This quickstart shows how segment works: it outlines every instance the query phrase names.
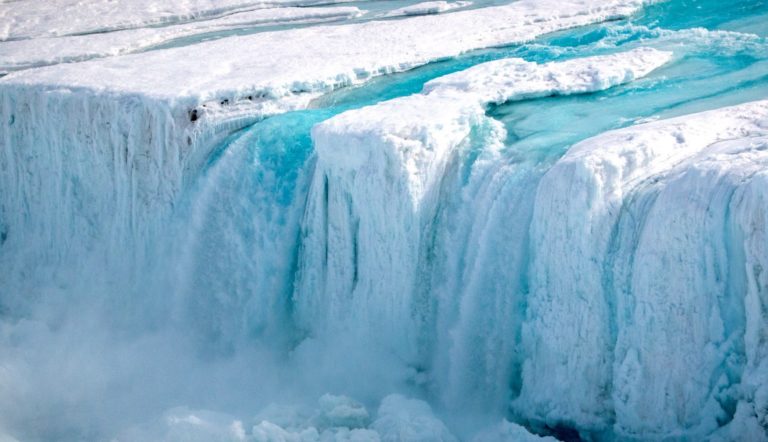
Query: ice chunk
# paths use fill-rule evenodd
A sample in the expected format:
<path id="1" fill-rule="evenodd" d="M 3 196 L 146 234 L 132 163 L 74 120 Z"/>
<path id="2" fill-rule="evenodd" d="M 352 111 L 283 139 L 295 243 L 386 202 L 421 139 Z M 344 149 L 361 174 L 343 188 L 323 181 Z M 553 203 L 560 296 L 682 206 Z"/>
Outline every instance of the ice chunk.
<path id="1" fill-rule="evenodd" d="M 550 437 L 542 437 L 531 433 L 523 427 L 514 423 L 510 422 L 505 419 L 501 423 L 494 427 L 481 432 L 472 439 L 473 442 L 557 442 L 557 439 Z"/>
<path id="2" fill-rule="evenodd" d="M 193 442 L 199 441 L 201 442 L 215 440 L 225 442 L 247 441 L 246 434 L 242 422 L 224 414 L 201 410 L 196 411 L 185 408 L 176 408 L 167 413 L 165 419 L 168 430 L 163 438 L 164 441 Z"/>
<path id="3" fill-rule="evenodd" d="M 427 83 L 424 88 L 425 93 L 440 92 L 450 90 L 477 95 L 482 104 L 499 104 L 509 101 L 556 95 L 569 95 L 599 91 L 643 77 L 660 66 L 670 61 L 673 53 L 649 48 L 640 48 L 613 54 L 546 63 L 541 65 L 519 59 L 503 59 L 480 64 L 465 70 L 438 78 Z"/>
<path id="4" fill-rule="evenodd" d="M 472 1 L 456 1 L 450 2 L 442 0 L 435 1 L 431 1 L 418 3 L 393 10 L 386 14 L 387 17 L 437 14 L 456 9 L 464 8 L 471 5 Z"/>
<path id="5" fill-rule="evenodd" d="M 424 401 L 413 399 L 409 399 L 403 396 L 394 394 L 384 398 L 378 411 L 378 416 L 371 427 L 378 432 L 383 442 L 415 441 L 432 442 L 452 442 L 457 440 L 450 432 L 443 422 L 434 416 L 430 406 Z"/>
<path id="6" fill-rule="evenodd" d="M 312 427 L 303 430 L 291 431 L 285 429 L 268 421 L 263 421 L 252 428 L 252 437 L 254 442 L 316 442 L 320 440 L 320 436 L 316 429 Z"/>
<path id="7" fill-rule="evenodd" d="M 367 411 L 363 405 L 345 396 L 338 396 L 326 394 L 319 399 L 319 404 L 321 412 L 318 420 L 320 425 L 327 427 L 363 428 L 367 426 L 369 420 L 369 416 Z"/>

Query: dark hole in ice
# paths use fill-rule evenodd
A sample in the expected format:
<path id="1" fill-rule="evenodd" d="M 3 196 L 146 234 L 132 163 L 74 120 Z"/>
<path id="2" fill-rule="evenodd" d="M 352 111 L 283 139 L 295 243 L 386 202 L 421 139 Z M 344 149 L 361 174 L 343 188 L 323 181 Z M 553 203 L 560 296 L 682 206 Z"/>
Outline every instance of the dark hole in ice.
<path id="1" fill-rule="evenodd" d="M 547 427 L 548 432 L 554 437 L 559 440 L 565 442 L 581 442 L 582 440 L 577 430 L 573 428 L 562 425 L 557 425 L 553 427 Z"/>
<path id="2" fill-rule="evenodd" d="M 198 113 L 197 109 L 194 109 L 189 112 L 189 117 L 191 122 L 193 122 L 197 121 L 198 117 Z"/>

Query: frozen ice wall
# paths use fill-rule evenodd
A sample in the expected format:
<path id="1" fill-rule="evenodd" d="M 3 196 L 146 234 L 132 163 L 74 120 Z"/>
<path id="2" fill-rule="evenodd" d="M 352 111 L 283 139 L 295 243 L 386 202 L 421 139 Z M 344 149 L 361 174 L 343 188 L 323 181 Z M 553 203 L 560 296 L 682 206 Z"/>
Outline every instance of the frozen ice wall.
<path id="1" fill-rule="evenodd" d="M 746 281 L 757 264 L 743 257 L 745 245 L 760 241 L 747 240 L 765 207 L 746 207 L 738 195 L 757 179 L 766 126 L 766 102 L 762 102 L 610 132 L 575 146 L 546 173 L 538 187 L 531 224 L 531 290 L 522 342 L 527 356 L 523 366 L 522 391 L 516 403 L 523 413 L 542 418 L 578 422 L 583 426 L 604 426 L 615 412 L 616 430 L 627 436 L 665 436 L 683 427 L 692 434 L 704 435 L 716 428 L 734 399 L 726 399 L 741 381 L 746 366 L 764 363 L 749 360 L 747 323 L 765 321 L 761 309 L 744 311 L 751 296 Z M 753 403 L 759 421 L 762 405 Z"/>
<path id="2" fill-rule="evenodd" d="M 433 338 L 429 336 L 438 304 L 429 285 L 435 259 L 464 241 L 445 244 L 431 237 L 444 233 L 436 220 L 446 207 L 470 202 L 451 198 L 461 193 L 461 181 L 473 181 L 474 176 L 461 176 L 460 163 L 471 162 L 466 168 L 481 169 L 483 164 L 494 161 L 506 135 L 499 122 L 485 116 L 485 105 L 541 96 L 575 94 L 605 89 L 643 76 L 670 59 L 671 54 L 642 48 L 627 53 L 540 65 L 516 59 L 489 62 L 426 84 L 424 93 L 385 102 L 339 115 L 315 127 L 312 135 L 318 158 L 302 231 L 302 246 L 295 307 L 300 325 L 317 332 L 334 329 L 357 336 L 369 334 L 418 367 L 430 362 L 423 359 Z M 439 268 L 435 277 L 462 270 Z M 457 283 L 445 296 L 452 297 L 463 288 Z M 446 298 L 440 304 L 453 302 Z"/>

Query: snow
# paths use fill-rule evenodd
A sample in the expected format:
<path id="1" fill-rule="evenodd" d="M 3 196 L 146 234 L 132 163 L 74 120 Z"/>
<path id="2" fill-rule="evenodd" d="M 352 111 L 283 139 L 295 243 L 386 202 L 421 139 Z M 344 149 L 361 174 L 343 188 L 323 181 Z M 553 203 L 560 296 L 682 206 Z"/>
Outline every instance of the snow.
<path id="1" fill-rule="evenodd" d="M 0 40 L 16 40 L 47 36 L 81 35 L 152 26 L 158 26 L 221 17 L 238 12 L 282 6 L 306 6 L 337 3 L 332 0 L 180 0 L 158 2 L 157 0 L 90 0 L 51 0 L 43 2 L 32 0 L 17 0 L 0 4 Z"/>
<path id="2" fill-rule="evenodd" d="M 285 7 L 277 8 L 259 9 L 229 14 L 223 17 L 160 27 L 121 30 L 110 32 L 56 37 L 15 40 L 0 43 L 0 71 L 11 71 L 61 63 L 79 61 L 138 52 L 176 40 L 218 32 L 289 24 L 296 25 L 354 18 L 361 15 L 362 11 L 355 7 Z"/>
<path id="3" fill-rule="evenodd" d="M 540 65 L 517 59 L 490 62 L 427 84 L 423 93 L 397 99 L 341 114 L 315 127 L 312 133 L 318 158 L 303 227 L 303 251 L 300 276 L 295 297 L 297 317 L 303 326 L 314 332 L 349 330 L 362 336 L 373 331 L 371 338 L 382 342 L 405 359 L 417 363 L 419 330 L 427 325 L 412 314 L 413 305 L 418 303 L 420 277 L 426 270 L 422 267 L 430 223 L 436 216 L 436 207 L 444 177 L 459 151 L 467 149 L 472 132 L 485 133 L 486 150 L 499 147 L 506 133 L 498 122 L 486 117 L 484 105 L 534 96 L 579 93 L 601 90 L 644 76 L 670 59 L 671 53 L 641 48 L 622 53 Z M 380 278 L 387 273 L 392 278 Z"/>
<path id="4" fill-rule="evenodd" d="M 671 59 L 672 53 L 649 48 L 640 48 L 631 51 L 602 56 L 546 63 L 542 65 L 518 59 L 504 59 L 480 64 L 465 70 L 438 78 L 427 83 L 424 89 L 426 94 L 448 90 L 476 95 L 482 104 L 501 104 L 507 101 L 537 98 L 548 96 L 587 93 L 605 89 L 643 77 Z"/>
<path id="5" fill-rule="evenodd" d="M 450 2 L 442 0 L 418 3 L 400 8 L 395 9 L 385 14 L 384 17 L 409 16 L 435 14 L 437 14 L 456 9 L 464 8 L 472 5 L 472 1 L 456 1 Z"/>
<path id="6" fill-rule="evenodd" d="M 405 70 L 437 59 L 449 57 L 474 49 L 528 41 L 545 33 L 629 15 L 642 6 L 638 0 L 615 0 L 599 2 L 591 0 L 523 0 L 506 5 L 458 12 L 442 16 L 424 16 L 395 21 L 375 21 L 344 26 L 322 26 L 221 39 L 192 46 L 38 69 L 17 75 L 11 74 L 0 80 L 0 86 L 25 84 L 47 87 L 86 88 L 94 91 L 142 95 L 191 106 L 211 100 L 233 100 L 260 93 L 273 97 L 312 92 L 322 92 L 363 81 L 371 76 Z M 244 47 L 249 48 L 246 55 L 233 58 Z"/>

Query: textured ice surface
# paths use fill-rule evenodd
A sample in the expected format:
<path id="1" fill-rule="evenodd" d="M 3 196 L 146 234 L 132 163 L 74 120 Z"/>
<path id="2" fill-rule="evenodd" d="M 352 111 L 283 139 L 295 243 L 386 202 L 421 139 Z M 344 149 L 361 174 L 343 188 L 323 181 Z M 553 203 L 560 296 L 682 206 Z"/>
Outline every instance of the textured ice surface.
<path id="1" fill-rule="evenodd" d="M 442 16 L 425 16 L 396 21 L 376 21 L 346 26 L 317 27 L 221 39 L 192 46 L 84 63 L 45 68 L 3 78 L 0 85 L 22 84 L 111 91 L 126 94 L 134 93 L 194 104 L 208 100 L 239 99 L 259 93 L 272 97 L 311 92 L 327 91 L 339 86 L 357 83 L 373 75 L 405 70 L 434 60 L 458 55 L 469 50 L 528 41 L 544 33 L 626 16 L 637 10 L 641 3 L 637 0 L 613 0 L 609 1 L 573 0 L 555 2 L 551 0 L 522 0 L 505 5 L 458 12 Z M 244 46 L 252 56 L 234 57 Z"/>
<path id="2" fill-rule="evenodd" d="M 385 15 L 391 17 L 404 15 L 405 16 L 420 15 L 437 14 L 452 10 L 466 7 L 471 5 L 472 1 L 455 1 L 451 2 L 441 0 L 437 1 L 431 1 L 418 3 L 393 10 Z"/>
<path id="3" fill-rule="evenodd" d="M 332 0 L 178 0 L 160 2 L 153 0 L 112 1 L 108 0 L 54 0 L 42 2 L 31 0 L 12 0 L 0 4 L 0 40 L 15 40 L 45 36 L 79 35 L 143 27 L 150 25 L 156 26 L 191 21 L 204 18 L 215 18 L 241 11 L 283 6 L 307 6 L 321 4 L 338 3 Z"/>
<path id="4" fill-rule="evenodd" d="M 559 440 L 548 436 L 544 437 L 538 436 L 529 432 L 522 426 L 504 420 L 499 424 L 481 432 L 471 440 L 474 442 L 554 442 Z"/>
<path id="5" fill-rule="evenodd" d="M 13 231 L 9 243 L 26 251 L 7 258 L 12 269 L 7 278 L 26 278 L 25 272 L 41 271 L 40 262 L 60 262 L 98 245 L 96 262 L 104 260 L 128 269 L 147 254 L 143 241 L 164 227 L 160 222 L 177 201 L 180 190 L 195 176 L 224 134 L 269 115 L 304 106 L 318 93 L 367 80 L 372 76 L 405 69 L 472 49 L 533 39 L 539 34 L 629 14 L 640 5 L 634 1 L 595 2 L 576 0 L 559 4 L 557 14 L 551 15 L 552 5 L 545 2 L 521 1 L 502 6 L 459 12 L 443 17 L 419 17 L 403 20 L 290 30 L 217 40 L 186 47 L 22 71 L 0 78 L 0 103 L 4 117 L 0 132 L 6 143 L 0 157 L 4 172 L 0 180 L 6 192 L 1 203 L 4 231 Z M 232 57 L 243 47 L 249 47 L 248 56 Z M 137 247 L 126 246 L 135 238 L 141 238 Z"/>
<path id="6" fill-rule="evenodd" d="M 112 32 L 104 32 L 56 37 L 24 39 L 0 42 L 0 72 L 6 72 L 34 67 L 113 56 L 137 52 L 184 39 L 200 38 L 217 33 L 256 29 L 281 25 L 294 25 L 348 19 L 361 15 L 362 11 L 355 7 L 327 7 L 323 8 L 303 7 L 275 7 L 231 13 L 222 17 L 202 20 L 189 23 L 171 24 L 167 26 L 119 30 Z"/>
<path id="7" fill-rule="evenodd" d="M 353 12 L 343 6 L 291 8 L 290 4 L 220 3 L 226 12 L 198 2 L 156 11 L 144 1 L 126 8 L 122 16 L 88 17 L 87 8 L 70 12 L 71 23 L 54 15 L 16 27 L 27 39 L 0 42 L 0 50 L 47 40 L 104 42 L 121 35 L 189 29 L 191 34 L 140 54 L 15 72 L 0 81 L 0 432 L 24 440 L 231 440 L 244 441 L 509 440 L 768 440 L 768 394 L 765 205 L 768 110 L 768 95 L 768 47 L 760 24 L 768 12 L 760 1 L 672 0 L 647 7 L 628 19 L 611 21 L 638 10 L 639 3 L 524 1 L 492 7 L 480 0 L 462 10 L 422 17 L 352 18 L 343 26 L 312 26 L 276 31 L 273 19 Z M 417 2 L 356 3 L 376 17 Z M 2 3 L 13 14 L 76 3 Z"/>
<path id="8" fill-rule="evenodd" d="M 418 363 L 420 329 L 428 327 L 427 318 L 412 315 L 413 307 L 428 301 L 419 299 L 424 276 L 429 270 L 427 253 L 431 222 L 435 219 L 442 186 L 446 185 L 447 171 L 463 150 L 471 149 L 472 137 L 481 137 L 487 154 L 501 147 L 505 132 L 497 121 L 485 117 L 485 105 L 539 96 L 580 93 L 605 89 L 645 75 L 670 59 L 671 53 L 642 48 L 626 53 L 540 65 L 516 59 L 491 62 L 427 83 L 423 93 L 393 100 L 341 114 L 315 127 L 312 135 L 318 158 L 302 231 L 302 250 L 296 296 L 296 313 L 301 324 L 315 332 L 331 329 L 349 330 L 356 335 L 373 332 L 371 337 L 382 341 L 407 360 Z"/>
<path id="9" fill-rule="evenodd" d="M 748 283 L 754 268 L 762 266 L 748 250 L 763 241 L 752 237 L 765 208 L 738 196 L 760 182 L 760 165 L 768 121 L 768 102 L 757 103 L 653 123 L 604 134 L 576 145 L 547 172 L 538 187 L 531 226 L 532 267 L 531 290 L 523 332 L 524 360 L 521 396 L 516 401 L 521 413 L 546 421 L 568 421 L 583 427 L 606 425 L 614 412 L 618 433 L 628 435 L 669 435 L 682 427 L 698 437 L 716 428 L 723 413 L 722 396 L 752 368 L 763 364 L 762 357 L 750 361 L 749 354 L 760 354 L 745 331 L 752 321 L 763 322 L 762 308 L 745 310 L 752 296 Z"/>

